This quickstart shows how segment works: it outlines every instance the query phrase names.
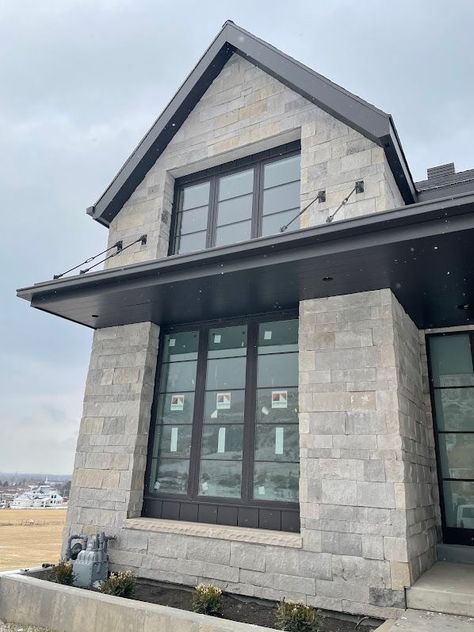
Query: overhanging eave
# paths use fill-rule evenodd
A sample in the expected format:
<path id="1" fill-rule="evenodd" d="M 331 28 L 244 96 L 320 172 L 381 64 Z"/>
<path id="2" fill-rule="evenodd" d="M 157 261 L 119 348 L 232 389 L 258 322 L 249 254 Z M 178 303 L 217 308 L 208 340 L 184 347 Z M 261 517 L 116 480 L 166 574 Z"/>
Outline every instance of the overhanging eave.
<path id="1" fill-rule="evenodd" d="M 391 288 L 406 310 L 418 326 L 424 328 L 465 324 L 472 315 L 469 309 L 461 310 L 458 306 L 474 302 L 474 282 L 471 250 L 474 236 L 474 194 L 451 199 L 439 200 L 318 227 L 251 241 L 188 255 L 181 255 L 86 275 L 42 283 L 17 291 L 20 297 L 29 300 L 34 307 L 94 328 L 146 321 L 162 324 L 175 324 L 294 307 L 301 300 L 386 288 Z"/>

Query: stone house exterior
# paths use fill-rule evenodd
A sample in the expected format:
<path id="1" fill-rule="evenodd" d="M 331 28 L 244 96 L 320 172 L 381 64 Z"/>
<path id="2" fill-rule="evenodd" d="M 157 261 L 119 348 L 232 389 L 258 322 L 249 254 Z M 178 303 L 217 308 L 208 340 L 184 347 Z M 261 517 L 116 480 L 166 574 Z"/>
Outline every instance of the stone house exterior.
<path id="1" fill-rule="evenodd" d="M 101 271 L 44 282 L 18 291 L 34 306 L 95 329 L 77 448 L 65 536 L 103 530 L 118 537 L 109 550 L 113 567 L 131 569 L 141 577 L 193 585 L 199 581 L 214 582 L 230 592 L 270 599 L 294 598 L 325 609 L 385 617 L 405 607 L 405 590 L 436 561 L 439 551 L 474 544 L 474 452 L 472 330 L 470 322 L 473 278 L 469 255 L 474 226 L 474 171 L 455 173 L 453 164 L 429 169 L 427 181 L 413 183 L 392 118 L 324 78 L 228 21 L 168 106 L 89 214 L 109 229 L 110 257 Z"/>

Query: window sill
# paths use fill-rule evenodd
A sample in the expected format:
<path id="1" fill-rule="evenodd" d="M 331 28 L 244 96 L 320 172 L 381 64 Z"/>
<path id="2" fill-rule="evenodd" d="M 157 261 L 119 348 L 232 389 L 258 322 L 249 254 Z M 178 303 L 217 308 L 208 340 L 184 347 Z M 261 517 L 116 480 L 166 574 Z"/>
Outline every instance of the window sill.
<path id="1" fill-rule="evenodd" d="M 123 528 L 151 532 L 168 533 L 233 541 L 293 548 L 302 548 L 302 538 L 300 534 L 262 529 L 255 529 L 240 527 L 199 523 L 151 518 L 131 518 L 124 521 Z"/>

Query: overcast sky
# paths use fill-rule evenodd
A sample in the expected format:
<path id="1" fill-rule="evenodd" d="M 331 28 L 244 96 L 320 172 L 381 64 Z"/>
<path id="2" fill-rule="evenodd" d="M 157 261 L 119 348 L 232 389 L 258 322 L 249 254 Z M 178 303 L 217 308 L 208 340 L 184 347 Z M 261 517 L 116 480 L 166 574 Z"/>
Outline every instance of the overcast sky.
<path id="1" fill-rule="evenodd" d="M 27 303 L 15 298 L 15 289 L 48 278 L 102 249 L 107 230 L 85 215 L 85 208 L 93 204 L 228 18 L 394 116 L 414 179 L 423 179 L 427 167 L 454 160 L 458 171 L 474 167 L 472 144 L 474 137 L 474 60 L 473 47 L 474 2 L 470 0 L 291 0 L 185 1 L 131 0 L 0 0 L 0 186 L 2 226 L 0 257 L 0 471 L 71 473 L 91 341 L 91 331 L 30 308 Z"/>

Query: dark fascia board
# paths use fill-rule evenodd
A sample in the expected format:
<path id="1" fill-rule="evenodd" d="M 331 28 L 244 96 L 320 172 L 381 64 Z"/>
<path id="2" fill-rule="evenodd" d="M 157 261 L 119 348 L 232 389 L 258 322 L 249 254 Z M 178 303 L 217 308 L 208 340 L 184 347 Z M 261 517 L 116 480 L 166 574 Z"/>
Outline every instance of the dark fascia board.
<path id="1" fill-rule="evenodd" d="M 416 193 L 406 160 L 391 116 L 366 102 L 228 20 L 162 113 L 144 137 L 96 204 L 87 209 L 88 214 L 107 227 L 156 161 L 233 53 L 237 53 L 325 111 L 383 147 L 394 176 L 405 203 L 410 204 L 416 200 Z"/>
<path id="2" fill-rule="evenodd" d="M 365 236 L 367 241 L 375 244 L 380 243 L 380 235 L 385 231 L 396 229 L 410 231 L 411 227 L 442 218 L 447 220 L 465 214 L 472 215 L 474 206 L 474 194 L 470 194 L 419 203 L 387 211 L 269 237 L 263 237 L 234 245 L 215 248 L 191 254 L 175 255 L 152 261 L 55 280 L 46 281 L 17 290 L 17 297 L 30 301 L 53 296 L 60 298 L 61 293 L 104 288 L 106 286 L 116 286 L 122 282 L 131 282 L 149 277 L 155 280 L 168 275 L 178 278 L 198 277 L 205 266 L 233 265 L 237 260 L 240 267 L 242 260 L 257 256 L 262 258 L 304 247 L 309 244 L 319 244 Z M 417 233 L 413 228 L 413 238 Z"/>

